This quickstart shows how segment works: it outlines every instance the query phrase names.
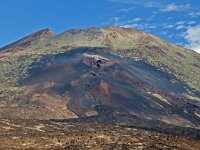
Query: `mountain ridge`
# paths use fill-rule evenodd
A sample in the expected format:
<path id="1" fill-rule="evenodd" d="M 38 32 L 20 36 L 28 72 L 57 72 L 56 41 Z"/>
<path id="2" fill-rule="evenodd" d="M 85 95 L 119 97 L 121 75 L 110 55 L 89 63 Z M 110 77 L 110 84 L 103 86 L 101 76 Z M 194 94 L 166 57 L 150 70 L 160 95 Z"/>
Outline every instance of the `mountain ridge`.
<path id="1" fill-rule="evenodd" d="M 196 82 L 200 80 L 198 76 L 199 72 L 199 67 L 198 63 L 200 60 L 200 54 L 193 51 L 170 44 L 152 35 L 133 29 L 116 27 L 94 28 L 95 27 L 87 29 L 79 29 L 69 30 L 65 32 L 38 42 L 34 46 L 23 49 L 27 49 L 27 53 L 32 53 L 31 50 L 32 49 L 38 53 L 43 53 L 42 51 L 44 50 L 44 54 L 52 49 L 53 53 L 57 51 L 62 51 L 67 48 L 74 47 L 109 47 L 113 52 L 131 59 L 139 58 L 144 60 L 151 64 L 163 69 L 165 71 L 171 72 L 177 76 L 180 79 L 188 84 L 195 90 L 199 91 L 200 85 Z M 179 64 L 179 66 L 173 66 L 175 65 Z M 190 72 L 190 74 L 187 73 Z"/>

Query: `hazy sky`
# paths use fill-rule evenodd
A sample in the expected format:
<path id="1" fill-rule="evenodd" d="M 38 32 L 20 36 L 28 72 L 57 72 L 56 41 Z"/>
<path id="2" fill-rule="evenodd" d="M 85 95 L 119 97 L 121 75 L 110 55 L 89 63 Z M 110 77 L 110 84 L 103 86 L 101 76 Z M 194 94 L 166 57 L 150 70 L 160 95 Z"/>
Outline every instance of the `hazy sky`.
<path id="1" fill-rule="evenodd" d="M 114 25 L 119 26 L 134 28 L 151 33 L 175 44 L 181 45 L 185 47 L 193 49 L 200 52 L 200 0 L 128 0 L 0 0 L 0 47 L 12 42 L 32 32 L 45 28 L 49 28 L 55 32 L 59 33 L 72 28 L 86 28 L 94 26 L 99 27 Z"/>

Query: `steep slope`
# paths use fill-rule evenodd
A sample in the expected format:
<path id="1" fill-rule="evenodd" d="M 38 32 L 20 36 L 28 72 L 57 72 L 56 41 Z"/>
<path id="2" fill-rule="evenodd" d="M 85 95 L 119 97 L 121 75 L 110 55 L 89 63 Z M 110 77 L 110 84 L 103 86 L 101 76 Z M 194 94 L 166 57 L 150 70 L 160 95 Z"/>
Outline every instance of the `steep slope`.
<path id="1" fill-rule="evenodd" d="M 199 102 L 200 98 L 200 66 L 199 68 L 200 56 L 198 53 L 170 44 L 158 38 L 146 33 L 137 30 L 115 27 L 99 28 L 92 28 L 84 30 L 70 30 L 56 36 L 47 33 L 41 38 L 28 38 L 31 37 L 39 37 L 33 34 L 9 46 L 2 48 L 0 54 L 0 63 L 3 67 L 0 68 L 0 107 L 0 116 L 4 118 L 35 118 L 39 119 L 62 118 L 72 118 L 80 116 L 85 116 L 98 115 L 94 108 L 97 105 L 105 105 L 115 109 L 121 113 L 125 112 L 131 115 L 135 115 L 149 119 L 155 119 L 182 126 L 198 126 L 200 122 Z M 27 40 L 24 39 L 29 39 L 32 43 L 23 47 Z M 22 47 L 21 51 L 11 50 L 19 47 Z"/>

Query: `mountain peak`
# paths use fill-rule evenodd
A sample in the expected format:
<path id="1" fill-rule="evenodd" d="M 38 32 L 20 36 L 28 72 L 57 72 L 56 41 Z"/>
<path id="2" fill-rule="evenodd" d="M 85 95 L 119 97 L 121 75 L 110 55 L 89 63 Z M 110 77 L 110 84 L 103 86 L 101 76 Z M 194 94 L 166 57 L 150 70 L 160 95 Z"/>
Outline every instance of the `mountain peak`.
<path id="1" fill-rule="evenodd" d="M 21 39 L 6 46 L 0 49 L 0 51 L 6 50 L 7 51 L 13 51 L 23 49 L 30 46 L 31 44 L 32 46 L 32 43 L 42 40 L 50 38 L 56 35 L 49 29 L 47 28 L 45 29 L 43 29 L 33 33 Z"/>
<path id="2" fill-rule="evenodd" d="M 39 31 L 32 34 L 30 35 L 37 37 L 44 38 L 48 38 L 54 36 L 54 33 L 48 28 L 44 29 L 43 29 Z"/>

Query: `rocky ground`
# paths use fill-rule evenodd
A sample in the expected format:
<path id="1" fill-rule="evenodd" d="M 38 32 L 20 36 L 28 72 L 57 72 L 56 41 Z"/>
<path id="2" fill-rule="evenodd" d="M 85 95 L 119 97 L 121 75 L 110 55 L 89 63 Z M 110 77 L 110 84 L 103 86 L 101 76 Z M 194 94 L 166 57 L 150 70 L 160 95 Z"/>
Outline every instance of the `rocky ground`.
<path id="1" fill-rule="evenodd" d="M 106 150 L 121 149 L 125 150 L 132 149 L 178 149 L 182 150 L 185 149 L 196 150 L 200 149 L 200 140 L 186 137 L 176 136 L 167 135 L 149 131 L 135 128 L 124 127 L 115 125 L 111 125 L 92 123 L 70 123 L 49 121 L 27 120 L 14 120 L 0 119 L 0 149 L 21 149 L 28 149 L 32 150 L 37 149 L 70 149 L 74 150 L 78 149 L 93 149 L 91 150 L 99 149 Z"/>

